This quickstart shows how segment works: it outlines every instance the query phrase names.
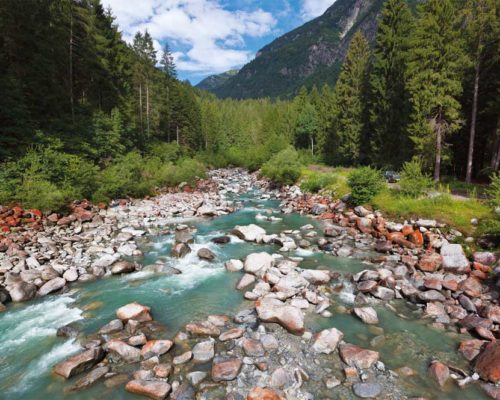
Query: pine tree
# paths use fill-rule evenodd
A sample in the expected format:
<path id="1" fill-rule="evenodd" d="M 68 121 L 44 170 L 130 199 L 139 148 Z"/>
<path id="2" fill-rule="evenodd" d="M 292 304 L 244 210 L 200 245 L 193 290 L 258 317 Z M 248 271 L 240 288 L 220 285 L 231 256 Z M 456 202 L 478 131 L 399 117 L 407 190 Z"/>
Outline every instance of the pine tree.
<path id="1" fill-rule="evenodd" d="M 343 65 L 335 88 L 335 92 L 333 102 L 332 132 L 336 155 L 334 158 L 343 163 L 357 165 L 360 161 L 360 146 L 362 134 L 364 127 L 364 109 L 367 79 L 367 70 L 370 53 L 368 43 L 366 39 L 361 32 L 357 32 L 354 36 L 351 43 Z"/>
<path id="2" fill-rule="evenodd" d="M 419 15 L 411 41 L 410 60 L 408 64 L 408 80 L 407 87 L 410 93 L 412 107 L 411 122 L 408 126 L 418 154 L 424 157 L 429 154 L 434 156 L 434 179 L 439 182 L 444 144 L 444 139 L 459 128 L 461 123 L 460 104 L 457 98 L 462 94 L 461 74 L 464 66 L 467 62 L 459 32 L 456 28 L 457 13 L 452 0 L 430 0 L 419 6 Z M 426 161 L 431 164 L 430 160 Z"/>
<path id="3" fill-rule="evenodd" d="M 406 129 L 408 123 L 409 105 L 405 84 L 406 63 L 408 54 L 408 37 L 412 27 L 412 19 L 409 9 L 405 0 L 388 0 L 385 4 L 379 21 L 373 54 L 374 58 L 370 76 L 370 95 L 369 118 L 370 122 L 369 131 L 371 147 L 371 159 L 379 166 L 391 165 L 398 168 L 409 156 L 411 149 L 411 142 L 408 137 Z"/>
<path id="4" fill-rule="evenodd" d="M 172 78 L 176 78 L 177 76 L 176 66 L 174 60 L 170 47 L 168 43 L 165 43 L 164 47 L 163 48 L 163 53 L 160 62 L 160 64 L 164 73 L 168 76 Z"/>

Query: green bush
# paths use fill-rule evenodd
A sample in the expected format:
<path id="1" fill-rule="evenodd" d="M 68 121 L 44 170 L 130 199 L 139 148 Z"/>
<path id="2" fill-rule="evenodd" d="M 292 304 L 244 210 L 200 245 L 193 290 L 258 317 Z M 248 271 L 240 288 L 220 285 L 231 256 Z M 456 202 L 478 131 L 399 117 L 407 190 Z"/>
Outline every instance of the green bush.
<path id="1" fill-rule="evenodd" d="M 369 167 L 361 167 L 348 174 L 348 184 L 351 189 L 351 199 L 354 204 L 359 205 L 370 202 L 384 187 L 384 181 L 382 176 L 379 171 Z"/>
<path id="2" fill-rule="evenodd" d="M 491 178 L 491 183 L 488 189 L 487 188 L 487 193 L 490 199 L 490 203 L 491 203 L 493 207 L 500 207 L 500 174 L 498 171 L 497 173 L 493 173 L 490 178 Z"/>
<path id="3" fill-rule="evenodd" d="M 300 186 L 302 191 L 312 193 L 316 193 L 333 185 L 337 182 L 337 178 L 334 174 L 328 173 L 312 172 L 302 181 Z"/>
<path id="4" fill-rule="evenodd" d="M 175 142 L 168 143 L 164 142 L 157 142 L 150 147 L 149 152 L 150 156 L 159 158 L 163 163 L 174 162 L 180 158 L 182 154 L 182 148 Z"/>
<path id="5" fill-rule="evenodd" d="M 431 177 L 422 172 L 422 168 L 421 163 L 417 160 L 413 160 L 404 164 L 401 174 L 400 186 L 400 190 L 403 195 L 416 198 L 425 194 L 434 187 L 434 183 Z"/>
<path id="6" fill-rule="evenodd" d="M 204 165 L 200 162 L 194 159 L 187 158 L 181 161 L 175 168 L 176 171 L 174 177 L 175 177 L 173 182 L 166 182 L 173 186 L 177 185 L 183 182 L 186 182 L 192 184 L 196 181 L 196 178 L 206 178 L 206 169 Z"/>
<path id="7" fill-rule="evenodd" d="M 300 175 L 302 166 L 299 161 L 299 156 L 296 150 L 290 147 L 281 151 L 262 166 L 261 175 L 268 178 L 277 183 L 283 185 L 290 185 L 296 182 Z"/>

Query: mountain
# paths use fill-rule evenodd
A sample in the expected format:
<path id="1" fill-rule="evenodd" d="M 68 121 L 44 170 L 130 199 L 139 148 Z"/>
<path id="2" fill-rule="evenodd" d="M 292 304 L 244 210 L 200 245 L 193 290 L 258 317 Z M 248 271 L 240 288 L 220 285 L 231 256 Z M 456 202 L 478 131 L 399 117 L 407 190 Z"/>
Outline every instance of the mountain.
<path id="1" fill-rule="evenodd" d="M 203 90 L 209 91 L 213 91 L 217 89 L 221 86 L 227 81 L 231 78 L 235 76 L 240 70 L 232 70 L 216 75 L 212 75 L 204 79 L 196 85 L 196 88 Z"/>
<path id="2" fill-rule="evenodd" d="M 235 75 L 211 91 L 220 97 L 242 98 L 277 97 L 290 97 L 297 93 L 301 86 L 311 87 L 315 84 L 320 87 L 325 83 L 334 84 L 338 76 L 342 62 L 347 52 L 351 39 L 356 31 L 361 30 L 370 42 L 373 42 L 377 26 L 377 18 L 385 0 L 337 0 L 323 15 L 278 38 L 258 52 L 255 59 L 246 65 Z M 411 4 L 417 0 L 409 0 Z"/>

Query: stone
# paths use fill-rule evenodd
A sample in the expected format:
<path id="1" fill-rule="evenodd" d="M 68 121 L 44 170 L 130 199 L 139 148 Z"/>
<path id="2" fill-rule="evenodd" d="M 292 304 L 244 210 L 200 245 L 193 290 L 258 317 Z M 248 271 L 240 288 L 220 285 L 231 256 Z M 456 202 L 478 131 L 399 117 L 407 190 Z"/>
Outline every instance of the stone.
<path id="1" fill-rule="evenodd" d="M 242 365 L 242 361 L 236 357 L 231 359 L 221 360 L 214 360 L 212 367 L 211 374 L 213 382 L 230 381 L 235 380 L 240 371 Z"/>
<path id="2" fill-rule="evenodd" d="M 312 350 L 317 353 L 329 354 L 336 350 L 338 344 L 343 338 L 343 333 L 335 328 L 329 328 L 331 329 L 326 329 L 314 335 L 313 339 Z"/>
<path id="3" fill-rule="evenodd" d="M 117 356 L 125 362 L 130 363 L 139 362 L 141 358 L 141 351 L 134 347 L 121 340 L 117 339 L 113 339 L 106 344 L 106 348 L 108 352 Z"/>
<path id="4" fill-rule="evenodd" d="M 186 328 L 186 331 L 196 336 L 211 336 L 216 337 L 220 335 L 221 334 L 219 328 L 212 324 L 208 323 L 192 323 L 187 325 L 186 324 L 185 330 Z"/>
<path id="5" fill-rule="evenodd" d="M 214 340 L 208 340 L 210 341 L 205 341 L 197 343 L 192 349 L 193 357 L 193 361 L 200 363 L 204 363 L 209 361 L 214 358 L 215 354 Z"/>
<path id="6" fill-rule="evenodd" d="M 470 272 L 470 264 L 460 244 L 444 244 L 441 248 L 441 255 L 443 260 L 442 264 L 444 271 L 451 272 L 457 274 L 462 274 Z"/>
<path id="7" fill-rule="evenodd" d="M 109 367 L 97 367 L 84 376 L 84 377 L 77 380 L 75 384 L 69 389 L 72 391 L 76 391 L 81 390 L 90 386 L 105 376 L 109 371 Z"/>
<path id="8" fill-rule="evenodd" d="M 145 396 L 155 400 L 163 400 L 167 397 L 171 390 L 171 386 L 168 383 L 161 381 L 132 380 L 126 384 L 125 389 L 129 392 L 136 394 Z"/>
<path id="9" fill-rule="evenodd" d="M 37 286 L 31 283 L 22 282 L 18 282 L 9 289 L 9 294 L 13 302 L 22 302 L 30 300 L 36 295 L 37 291 Z"/>
<path id="10" fill-rule="evenodd" d="M 120 260 L 116 262 L 111 266 L 111 274 L 116 275 L 125 273 L 129 273 L 135 271 L 135 263 L 128 261 L 122 260 Z"/>
<path id="11" fill-rule="evenodd" d="M 158 364 L 153 367 L 153 373 L 154 371 L 156 377 L 162 378 L 164 379 L 169 377 L 172 371 L 172 365 L 163 363 L 162 364 Z"/>
<path id="12" fill-rule="evenodd" d="M 294 380 L 292 375 L 284 368 L 277 368 L 271 375 L 270 386 L 273 388 L 279 389 L 283 389 L 287 388 L 293 384 Z"/>
<path id="13" fill-rule="evenodd" d="M 255 274 L 262 271 L 263 272 L 267 271 L 272 266 L 274 259 L 270 254 L 263 252 L 259 253 L 253 253 L 248 255 L 245 260 L 244 265 L 244 270 L 249 273 Z"/>
<path id="14" fill-rule="evenodd" d="M 327 270 L 316 270 L 308 269 L 301 272 L 301 276 L 310 283 L 314 285 L 320 285 L 327 284 L 329 283 L 331 279 L 330 272 Z"/>
<path id="15" fill-rule="evenodd" d="M 271 334 L 265 334 L 261 336 L 260 340 L 263 346 L 266 351 L 270 351 L 275 350 L 279 348 L 279 343 L 275 336 Z"/>
<path id="16" fill-rule="evenodd" d="M 229 236 L 219 236 L 221 237 L 216 237 L 211 239 L 212 242 L 216 244 L 223 245 L 221 244 L 226 244 L 230 243 L 231 239 Z"/>
<path id="17" fill-rule="evenodd" d="M 422 233 L 418 230 L 411 232 L 408 236 L 408 240 L 412 243 L 418 247 L 422 247 L 424 243 L 424 239 Z"/>
<path id="18" fill-rule="evenodd" d="M 500 341 L 497 340 L 489 343 L 485 346 L 483 350 L 479 355 L 476 360 L 474 369 L 480 376 L 483 380 L 489 381 L 495 384 L 500 383 Z"/>
<path id="19" fill-rule="evenodd" d="M 377 286 L 374 290 L 370 291 L 373 296 L 385 301 L 388 301 L 394 299 L 395 295 L 394 290 L 381 286 Z"/>
<path id="20" fill-rule="evenodd" d="M 246 355 L 250 357 L 259 357 L 264 356 L 265 352 L 264 348 L 262 344 L 259 340 L 246 338 L 242 342 L 242 347 Z"/>
<path id="21" fill-rule="evenodd" d="M 430 373 L 441 387 L 443 387 L 448 379 L 450 375 L 450 372 L 448 366 L 438 361 L 434 361 L 429 368 Z"/>
<path id="22" fill-rule="evenodd" d="M 463 294 L 461 294 L 458 299 L 461 306 L 467 311 L 476 313 L 477 311 L 475 304 L 474 304 L 470 298 Z"/>
<path id="23" fill-rule="evenodd" d="M 134 320 L 139 322 L 143 322 L 152 321 L 152 318 L 150 312 L 150 307 L 145 306 L 134 302 L 121 307 L 116 312 L 117 317 L 121 320 L 125 322 L 129 320 Z"/>
<path id="24" fill-rule="evenodd" d="M 274 322 L 279 324 L 292 333 L 300 335 L 304 332 L 304 317 L 301 310 L 295 307 L 285 304 L 278 299 L 270 298 L 263 298 L 256 301 L 256 307 L 258 318 L 265 322 Z"/>
<path id="25" fill-rule="evenodd" d="M 369 324 L 378 324 L 379 322 L 377 312 L 371 307 L 363 307 L 357 308 L 357 306 L 354 310 L 355 315 L 361 319 L 364 323 Z"/>
<path id="26" fill-rule="evenodd" d="M 364 280 L 366 281 L 359 282 L 356 286 L 359 292 L 360 291 L 362 293 L 368 293 L 374 290 L 378 285 L 376 281 L 370 280 Z"/>
<path id="27" fill-rule="evenodd" d="M 355 367 L 359 369 L 366 369 L 370 368 L 373 364 L 379 360 L 379 354 L 378 352 L 361 348 L 361 347 L 350 344 L 340 345 L 339 352 L 341 357 L 344 362 L 351 367 Z"/>
<path id="28" fill-rule="evenodd" d="M 65 279 L 61 277 L 57 277 L 47 282 L 39 289 L 38 293 L 40 296 L 44 296 L 50 293 L 57 291 L 61 289 L 65 286 L 66 282 L 66 280 Z"/>
<path id="29" fill-rule="evenodd" d="M 279 279 L 279 281 L 273 286 L 273 291 L 282 293 L 288 298 L 293 296 L 297 294 L 309 285 L 308 281 L 299 274 L 295 272 L 292 272 Z"/>
<path id="30" fill-rule="evenodd" d="M 231 233 L 238 237 L 240 239 L 247 241 L 254 242 L 266 234 L 266 231 L 262 228 L 254 224 L 251 224 L 247 226 L 237 226 L 233 229 Z"/>
<path id="31" fill-rule="evenodd" d="M 173 346 L 173 342 L 169 340 L 150 340 L 142 347 L 141 352 L 143 359 L 147 359 L 156 356 L 160 356 L 168 352 Z"/>
<path id="32" fill-rule="evenodd" d="M 186 376 L 189 381 L 193 386 L 197 386 L 200 383 L 206 378 L 208 374 L 206 372 L 202 371 L 195 371 L 188 373 Z"/>
<path id="33" fill-rule="evenodd" d="M 458 289 L 464 292 L 468 296 L 473 298 L 477 298 L 481 296 L 483 290 L 481 281 L 478 278 L 474 277 L 468 277 L 468 278 L 460 282 L 458 286 Z"/>
<path id="34" fill-rule="evenodd" d="M 488 305 L 485 309 L 483 314 L 482 315 L 486 318 L 490 319 L 492 321 L 497 324 L 500 324 L 500 306 L 490 305 Z"/>
<path id="35" fill-rule="evenodd" d="M 53 369 L 54 373 L 63 377 L 67 379 L 73 376 L 81 373 L 90 369 L 104 358 L 104 353 L 101 347 L 94 347 L 94 348 L 87 350 L 70 357 L 64 361 L 57 364 Z"/>
<path id="36" fill-rule="evenodd" d="M 76 268 L 69 268 L 68 270 L 64 272 L 62 277 L 68 282 L 73 282 L 77 280 L 78 278 L 78 272 Z"/>
<path id="37" fill-rule="evenodd" d="M 266 388 L 256 387 L 250 391 L 246 399 L 247 400 L 285 400 L 285 397 L 282 396 L 273 390 Z"/>
<path id="38" fill-rule="evenodd" d="M 173 358 L 173 364 L 175 365 L 179 365 L 184 364 L 191 360 L 192 356 L 192 352 L 190 351 L 188 351 L 184 353 Z"/>
<path id="39" fill-rule="evenodd" d="M 382 386 L 378 383 L 369 383 L 359 382 L 353 384 L 353 391 L 355 395 L 361 398 L 375 398 L 381 394 L 382 390 Z"/>
<path id="40" fill-rule="evenodd" d="M 198 250 L 197 255 L 200 259 L 211 261 L 215 259 L 215 255 L 213 252 L 206 248 L 202 248 Z"/>
<path id="41" fill-rule="evenodd" d="M 418 297 L 420 300 L 425 302 L 430 301 L 439 301 L 443 302 L 447 300 L 446 299 L 439 291 L 435 290 L 427 290 L 429 291 L 420 292 L 418 293 Z"/>
<path id="42" fill-rule="evenodd" d="M 61 337 L 66 337 L 70 338 L 77 337 L 80 332 L 78 328 L 77 328 L 72 324 L 68 324 L 57 329 L 56 334 L 56 336 Z"/>
<path id="43" fill-rule="evenodd" d="M 132 346 L 141 346 L 147 343 L 147 339 L 145 335 L 142 333 L 139 334 L 134 336 L 132 336 L 130 337 L 127 342 Z"/>
<path id="44" fill-rule="evenodd" d="M 195 391 L 193 387 L 187 382 L 183 382 L 180 386 L 176 388 L 170 396 L 169 399 L 172 400 L 194 400 L 195 398 Z"/>
<path id="45" fill-rule="evenodd" d="M 232 272 L 236 272 L 242 270 L 244 266 L 242 261 L 235 259 L 231 259 L 225 263 L 225 267 L 228 271 Z"/>
<path id="46" fill-rule="evenodd" d="M 473 257 L 474 261 L 480 263 L 484 265 L 492 266 L 494 265 L 496 261 L 496 257 L 494 253 L 490 252 L 474 252 Z"/>
<path id="47" fill-rule="evenodd" d="M 241 328 L 235 328 L 227 331 L 223 333 L 219 336 L 219 340 L 224 342 L 230 340 L 237 339 L 243 336 L 245 330 Z"/>
<path id="48" fill-rule="evenodd" d="M 473 339 L 465 340 L 460 342 L 458 350 L 467 360 L 471 361 L 479 355 L 483 346 L 487 342 L 483 340 Z"/>
<path id="49" fill-rule="evenodd" d="M 99 333 L 102 334 L 110 334 L 120 332 L 124 327 L 123 323 L 120 319 L 116 319 L 111 321 L 110 322 L 99 329 Z"/>
<path id="50" fill-rule="evenodd" d="M 249 286 L 255 282 L 256 281 L 256 277 L 254 275 L 247 273 L 243 275 L 243 276 L 237 284 L 236 287 L 237 290 L 241 290 Z"/>
<path id="51" fill-rule="evenodd" d="M 191 250 L 190 246 L 186 243 L 177 243 L 172 247 L 171 254 L 172 256 L 176 258 L 181 258 L 185 256 L 189 253 L 191 252 Z"/>
<path id="52" fill-rule="evenodd" d="M 388 253 L 392 251 L 392 247 L 393 245 L 391 241 L 387 240 L 378 240 L 375 245 L 375 249 L 377 252 L 384 253 Z"/>
<path id="53" fill-rule="evenodd" d="M 417 264 L 417 267 L 421 270 L 425 272 L 435 272 L 441 267 L 442 263 L 442 256 L 439 254 L 434 252 L 430 252 L 423 255 L 420 259 Z"/>

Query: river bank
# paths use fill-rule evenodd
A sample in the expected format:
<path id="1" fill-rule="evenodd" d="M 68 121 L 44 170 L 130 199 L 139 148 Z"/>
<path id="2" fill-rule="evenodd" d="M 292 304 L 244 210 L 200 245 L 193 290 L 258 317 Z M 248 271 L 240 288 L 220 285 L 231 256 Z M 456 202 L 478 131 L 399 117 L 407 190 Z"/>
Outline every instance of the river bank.
<path id="1" fill-rule="evenodd" d="M 153 304 L 127 307 L 141 312 L 130 317 L 119 306 L 115 320 L 104 328 L 95 326 L 84 334 L 63 328 L 59 334 L 77 335 L 87 353 L 76 372 L 96 366 L 84 380 L 70 380 L 70 387 L 76 390 L 96 381 L 127 383 L 127 390 L 144 393 L 152 390 L 157 398 L 209 398 L 327 398 L 331 396 L 397 398 L 411 398 L 404 381 L 409 375 L 423 375 L 410 367 L 400 370 L 386 367 L 393 362 L 377 349 L 389 338 L 390 326 L 384 324 L 387 310 L 402 320 L 413 314 L 444 335 L 463 335 L 462 353 L 471 360 L 479 356 L 470 367 L 444 354 L 426 366 L 446 392 L 462 386 L 464 397 L 473 383 L 481 383 L 494 399 L 496 388 L 486 381 L 498 382 L 498 294 L 494 279 L 476 272 L 493 271 L 496 259 L 494 254 L 478 253 L 472 263 L 434 227 L 420 223 L 400 225 L 384 221 L 382 216 L 361 208 L 351 211 L 339 202 L 331 203 L 320 197 L 305 199 L 296 187 L 279 193 L 245 171 L 213 171 L 211 183 L 204 183 L 192 193 L 172 193 L 96 212 L 90 221 L 73 221 L 66 229 L 63 224 L 48 226 L 48 231 L 72 233 L 73 247 L 77 248 L 79 237 L 91 231 L 94 236 L 104 228 L 93 219 L 101 217 L 109 233 L 79 253 L 89 257 L 84 272 L 77 269 L 79 283 L 87 280 L 79 278 L 91 273 L 95 278 L 109 275 L 130 276 L 146 273 L 182 276 L 190 263 L 202 262 L 207 267 L 233 247 L 245 250 L 224 262 L 228 275 L 242 294 L 233 289 L 222 295 L 243 301 L 235 313 L 224 316 L 200 315 L 174 332 L 167 332 L 155 321 L 162 311 Z M 260 187 L 259 202 L 279 197 L 283 214 L 263 205 L 252 211 L 251 218 L 235 217 L 239 226 L 217 225 L 218 217 L 207 221 L 208 240 L 197 244 L 192 222 L 203 216 L 225 215 L 243 206 L 237 197 L 250 191 L 254 187 Z M 169 236 L 169 261 L 181 256 L 177 265 L 159 257 L 149 266 L 147 239 L 151 235 Z M 360 342 L 349 331 L 330 320 L 351 314 L 370 331 L 371 340 Z M 336 263 L 346 257 L 359 261 L 359 266 L 339 272 L 321 264 L 328 259 L 318 259 L 312 266 L 307 258 L 323 255 Z M 37 286 L 39 292 L 51 280 L 64 277 L 70 268 L 45 283 L 23 281 L 27 271 L 40 270 L 27 254 L 20 277 L 23 282 Z M 37 278 L 43 280 L 42 272 L 57 261 L 45 258 L 53 248 L 46 244 L 35 256 L 43 270 Z M 299 225 L 289 224 L 296 212 L 313 215 Z M 118 255 L 124 259 L 97 266 L 102 275 L 92 273 L 100 259 L 110 260 Z M 6 288 L 18 286 L 10 276 L 18 272 L 10 268 Z M 36 242 L 43 246 L 47 232 L 36 232 Z M 88 250 L 97 245 L 109 250 L 94 254 Z M 68 363 L 54 369 L 62 375 L 66 374 Z M 133 253 L 119 252 L 124 242 Z M 415 307 L 405 311 L 403 299 Z M 145 298 L 139 297 L 132 299 L 142 304 Z M 206 276 L 214 269 L 201 270 Z M 68 249 L 67 241 L 60 251 Z"/>

